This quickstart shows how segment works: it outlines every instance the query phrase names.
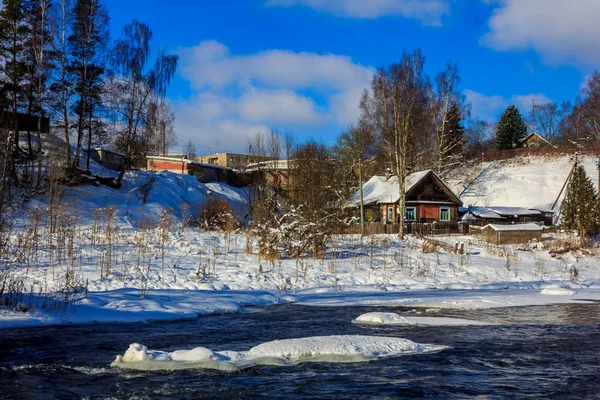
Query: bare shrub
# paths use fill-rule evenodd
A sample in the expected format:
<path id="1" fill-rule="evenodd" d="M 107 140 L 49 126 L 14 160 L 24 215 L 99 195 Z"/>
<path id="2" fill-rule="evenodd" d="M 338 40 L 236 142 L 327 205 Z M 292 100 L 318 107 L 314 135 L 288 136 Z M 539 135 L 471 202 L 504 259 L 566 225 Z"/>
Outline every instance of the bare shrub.
<path id="1" fill-rule="evenodd" d="M 565 238 L 556 239 L 553 244 L 549 249 L 549 253 L 552 257 L 556 257 L 563 254 L 568 253 L 572 251 L 579 250 L 580 246 L 578 241 L 571 237 Z"/>
<path id="2" fill-rule="evenodd" d="M 238 227 L 238 217 L 236 212 L 232 207 L 230 202 L 226 200 L 218 198 L 209 197 L 199 209 L 199 216 L 196 222 L 200 226 L 210 230 L 216 230 L 224 232 L 230 232 L 234 230 Z"/>
<path id="3" fill-rule="evenodd" d="M 437 250 L 437 243 L 434 241 L 430 239 L 425 239 L 422 244 L 422 253 L 435 253 Z"/>

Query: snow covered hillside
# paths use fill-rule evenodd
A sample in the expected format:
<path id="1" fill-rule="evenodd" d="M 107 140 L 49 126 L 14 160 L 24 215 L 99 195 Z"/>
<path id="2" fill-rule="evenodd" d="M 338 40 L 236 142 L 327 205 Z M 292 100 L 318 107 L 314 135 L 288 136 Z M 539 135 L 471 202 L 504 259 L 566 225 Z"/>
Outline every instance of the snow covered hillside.
<path id="1" fill-rule="evenodd" d="M 567 155 L 560 157 L 529 157 L 498 161 L 480 163 L 472 167 L 462 167 L 450 172 L 444 179 L 461 199 L 465 207 L 469 205 L 480 206 L 507 206 L 550 209 L 557 198 L 574 164 Z M 595 157 L 581 156 L 586 172 L 598 188 L 598 174 Z M 563 194 L 555 209 L 560 209 Z"/>

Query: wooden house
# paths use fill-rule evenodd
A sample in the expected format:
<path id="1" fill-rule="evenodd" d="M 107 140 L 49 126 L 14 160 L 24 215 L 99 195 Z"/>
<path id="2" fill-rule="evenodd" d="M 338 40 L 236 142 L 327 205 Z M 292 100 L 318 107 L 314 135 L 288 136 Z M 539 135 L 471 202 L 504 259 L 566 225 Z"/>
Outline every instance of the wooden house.
<path id="1" fill-rule="evenodd" d="M 541 240 L 542 236 L 543 228 L 535 223 L 528 223 L 524 224 L 503 225 L 491 224 L 486 225 L 482 230 L 482 235 L 487 242 L 498 245 L 527 243 L 533 240 Z"/>
<path id="2" fill-rule="evenodd" d="M 556 148 L 556 146 L 551 143 L 541 136 L 533 132 L 528 136 L 521 141 L 521 147 L 526 148 Z"/>
<path id="3" fill-rule="evenodd" d="M 433 170 L 426 170 L 408 175 L 405 179 L 405 204 L 404 215 L 407 222 L 429 223 L 434 222 L 458 222 L 458 207 L 462 207 L 462 202 Z M 399 219 L 398 208 L 400 198 L 398 180 L 397 176 L 374 176 L 363 185 L 363 201 L 365 212 L 364 218 L 366 222 L 398 223 Z M 360 207 L 360 192 L 358 191 L 348 200 L 347 207 Z"/>

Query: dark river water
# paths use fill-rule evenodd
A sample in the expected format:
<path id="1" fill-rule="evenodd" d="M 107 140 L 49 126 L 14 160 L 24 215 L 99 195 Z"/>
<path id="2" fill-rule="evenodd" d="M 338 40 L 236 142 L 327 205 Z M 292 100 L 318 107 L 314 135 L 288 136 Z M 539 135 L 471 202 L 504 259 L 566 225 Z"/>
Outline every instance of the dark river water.
<path id="1" fill-rule="evenodd" d="M 511 308 L 475 311 L 441 311 L 435 315 L 485 320 L 497 324 L 489 326 L 455 327 L 390 327 L 360 326 L 350 322 L 360 314 L 373 311 L 391 311 L 406 315 L 418 316 L 415 310 L 395 307 L 309 307 L 294 305 L 271 306 L 259 312 L 201 318 L 193 322 L 111 325 L 64 326 L 41 328 L 0 330 L 0 399 L 195 399 L 199 398 L 246 399 L 268 398 L 311 399 L 401 398 L 412 397 L 453 398 L 600 398 L 600 304 Z M 233 373 L 211 372 L 196 370 L 165 372 L 133 372 L 109 368 L 109 364 L 133 342 L 143 343 L 152 349 L 171 351 L 201 346 L 216 350 L 248 350 L 255 345 L 271 340 L 335 334 L 353 334 L 404 337 L 416 342 L 449 345 L 450 349 L 435 354 L 415 355 L 363 363 L 340 364 L 328 363 L 305 363 L 288 367 L 259 366 Z"/>

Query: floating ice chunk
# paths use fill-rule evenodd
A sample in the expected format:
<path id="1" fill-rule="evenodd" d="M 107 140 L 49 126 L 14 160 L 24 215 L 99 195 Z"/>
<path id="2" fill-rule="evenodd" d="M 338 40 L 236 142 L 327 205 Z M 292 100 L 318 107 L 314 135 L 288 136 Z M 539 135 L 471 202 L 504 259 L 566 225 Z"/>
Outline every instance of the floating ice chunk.
<path id="1" fill-rule="evenodd" d="M 543 295 L 568 296 L 577 295 L 577 292 L 573 290 L 562 288 L 545 288 L 547 289 L 543 289 L 540 293 Z"/>
<path id="2" fill-rule="evenodd" d="M 122 357 L 122 362 L 136 362 L 153 360 L 158 361 L 168 361 L 172 359 L 169 354 L 164 352 L 148 350 L 146 346 L 136 343 L 130 345 L 129 349 L 126 352 Z"/>
<path id="3" fill-rule="evenodd" d="M 252 348 L 247 352 L 226 351 L 216 352 L 206 348 L 200 347 L 190 350 L 180 350 L 172 352 L 166 352 L 150 350 L 145 346 L 137 343 L 132 344 L 123 356 L 118 355 L 111 366 L 127 369 L 150 370 L 209 369 L 225 371 L 233 371 L 258 365 L 277 365 L 281 366 L 292 365 L 302 362 L 363 362 L 381 358 L 441 351 L 447 348 L 447 346 L 425 344 L 419 344 L 406 339 L 390 337 L 349 335 L 345 336 L 327 336 L 280 340 L 264 343 Z"/>
<path id="4" fill-rule="evenodd" d="M 249 351 L 249 357 L 281 357 L 293 361 L 299 361 L 315 359 L 321 360 L 326 359 L 341 361 L 364 361 L 376 358 L 397 356 L 403 354 L 412 354 L 442 350 L 446 348 L 445 346 L 424 345 L 413 342 L 407 339 L 387 337 L 351 335 L 341 335 L 339 336 L 328 336 L 281 340 L 264 343 L 253 348 Z"/>
<path id="5" fill-rule="evenodd" d="M 170 354 L 173 361 L 198 361 L 215 360 L 219 360 L 223 359 L 223 357 L 214 353 L 213 351 L 207 348 L 202 347 L 198 347 L 191 350 L 181 350 L 175 351 Z"/>
<path id="6" fill-rule="evenodd" d="M 401 316 L 395 313 L 387 312 L 373 312 L 369 313 L 363 314 L 351 322 L 359 324 L 386 325 L 397 325 L 420 326 L 457 326 L 480 325 L 490 325 L 487 322 L 464 319 L 443 317 L 407 317 Z"/>

